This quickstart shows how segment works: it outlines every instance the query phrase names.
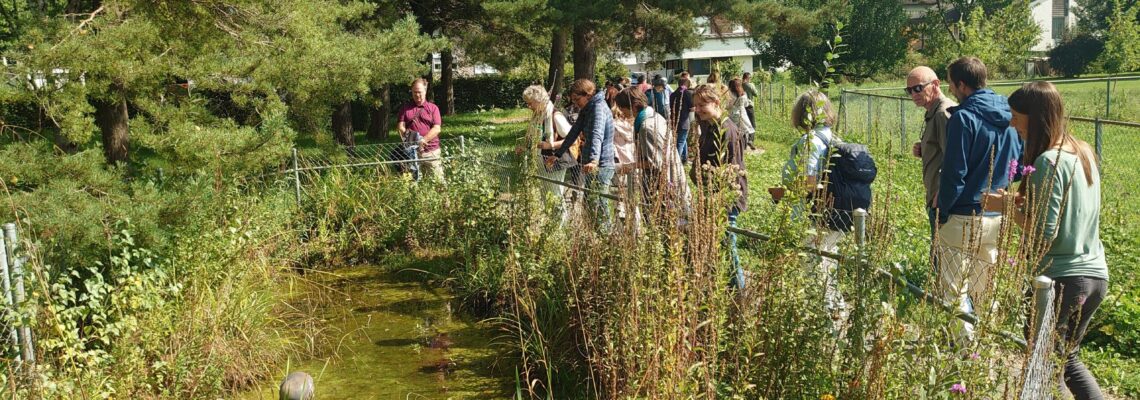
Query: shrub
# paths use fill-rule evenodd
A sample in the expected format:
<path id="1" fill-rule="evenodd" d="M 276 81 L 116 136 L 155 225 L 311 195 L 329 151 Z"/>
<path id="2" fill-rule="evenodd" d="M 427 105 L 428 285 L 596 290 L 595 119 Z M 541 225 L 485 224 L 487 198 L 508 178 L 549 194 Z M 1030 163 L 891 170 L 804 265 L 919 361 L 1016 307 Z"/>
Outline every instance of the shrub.
<path id="1" fill-rule="evenodd" d="M 1131 13 L 1126 13 L 1121 10 L 1120 4 L 1116 4 L 1113 15 L 1109 21 L 1109 28 L 1107 33 L 1101 60 L 1106 71 L 1110 73 L 1129 72 L 1140 69 L 1140 24 L 1137 23 L 1135 15 Z"/>
<path id="2" fill-rule="evenodd" d="M 1090 35 L 1082 34 L 1068 40 L 1051 49 L 1048 54 L 1050 67 L 1055 71 L 1066 77 L 1072 77 L 1084 74 L 1089 70 L 1089 66 L 1099 57 L 1104 50 L 1104 42 Z"/>
<path id="3" fill-rule="evenodd" d="M 455 102 L 456 112 L 461 113 L 495 109 L 506 109 L 523 107 L 522 93 L 526 87 L 534 83 L 530 80 L 497 76 L 479 76 L 481 77 L 460 78 L 453 80 L 453 91 Z M 394 113 L 400 105 L 410 101 L 410 95 L 408 91 L 402 88 L 393 88 L 391 95 Z M 435 81 L 431 90 L 441 90 L 439 82 Z M 437 96 L 434 102 L 438 105 L 442 100 Z"/>

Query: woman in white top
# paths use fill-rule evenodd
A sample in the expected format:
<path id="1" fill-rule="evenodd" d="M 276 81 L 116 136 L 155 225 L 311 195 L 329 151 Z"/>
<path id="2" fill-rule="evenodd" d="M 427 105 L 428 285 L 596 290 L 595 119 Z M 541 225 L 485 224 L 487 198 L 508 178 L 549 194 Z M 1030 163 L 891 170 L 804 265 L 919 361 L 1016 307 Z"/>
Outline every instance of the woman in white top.
<path id="1" fill-rule="evenodd" d="M 613 116 L 615 156 L 617 160 L 616 165 L 615 184 L 627 195 L 623 196 L 631 199 L 638 181 L 633 173 L 632 167 L 636 160 L 636 141 L 634 131 L 634 114 L 632 110 L 621 108 L 615 105 L 612 109 Z M 630 214 L 636 214 L 636 208 L 625 207 L 626 202 L 619 204 L 619 217 L 623 218 Z M 635 211 L 629 213 L 631 209 Z M 621 96 L 620 92 L 617 96 Z"/>
<path id="2" fill-rule="evenodd" d="M 675 221 L 685 220 L 688 210 L 690 195 L 685 172 L 676 144 L 676 138 L 669 129 L 669 121 L 648 104 L 647 95 L 633 89 L 621 92 L 616 99 L 616 106 L 634 115 L 633 122 L 636 139 L 636 162 L 627 168 L 640 172 L 632 175 L 639 176 L 641 193 L 641 203 L 649 218 L 660 218 L 663 223 L 672 211 Z"/>
<path id="3" fill-rule="evenodd" d="M 560 112 L 556 111 L 544 86 L 534 85 L 524 89 L 523 97 L 528 107 L 533 113 L 531 117 L 527 132 L 528 143 L 536 143 L 542 155 L 553 155 L 553 150 L 561 146 L 564 138 L 571 126 L 565 116 Z M 543 177 L 559 182 L 563 181 L 566 170 L 557 166 L 548 169 L 543 163 L 544 157 L 535 157 L 537 169 L 536 174 Z M 550 194 L 562 201 L 564 190 L 563 186 L 549 182 L 544 182 L 543 186 Z"/>
<path id="4" fill-rule="evenodd" d="M 732 79 L 729 83 L 729 89 L 733 98 L 727 110 L 732 121 L 741 129 L 740 133 L 744 135 L 749 148 L 754 148 L 754 141 L 755 129 L 751 122 L 747 116 L 747 108 L 752 105 L 752 101 L 743 89 L 743 85 L 741 79 Z"/>

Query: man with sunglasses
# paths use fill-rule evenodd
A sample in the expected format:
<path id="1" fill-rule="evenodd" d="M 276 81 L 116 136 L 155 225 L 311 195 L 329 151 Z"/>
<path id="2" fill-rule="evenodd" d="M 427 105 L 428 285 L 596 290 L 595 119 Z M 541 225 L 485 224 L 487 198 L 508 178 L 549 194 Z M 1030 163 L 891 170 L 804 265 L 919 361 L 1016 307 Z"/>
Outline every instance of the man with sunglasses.
<path id="1" fill-rule="evenodd" d="M 942 93 L 939 80 L 934 70 L 925 66 L 920 66 L 911 70 L 907 76 L 905 91 L 917 107 L 926 109 L 924 130 L 919 142 L 914 143 L 912 154 L 922 159 L 923 173 L 923 182 L 926 193 L 926 203 L 932 238 L 935 227 L 935 200 L 937 195 L 946 139 L 946 129 L 950 114 L 948 109 L 958 105 Z"/>

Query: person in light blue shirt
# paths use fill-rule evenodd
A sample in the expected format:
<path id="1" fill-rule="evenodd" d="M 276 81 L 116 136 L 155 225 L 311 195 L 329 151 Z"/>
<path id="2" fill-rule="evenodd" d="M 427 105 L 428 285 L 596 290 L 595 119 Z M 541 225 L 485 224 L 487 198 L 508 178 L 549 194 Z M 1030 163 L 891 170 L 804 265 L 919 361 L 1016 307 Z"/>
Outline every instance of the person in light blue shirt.
<path id="1" fill-rule="evenodd" d="M 823 185 L 829 158 L 829 146 L 836 138 L 831 128 L 837 120 L 837 115 L 825 93 L 813 90 L 801 95 L 793 105 L 791 116 L 792 125 L 803 134 L 792 147 L 782 172 L 783 188 L 770 189 L 775 200 L 780 201 L 785 190 L 795 190 L 801 200 L 792 206 L 792 217 L 801 220 L 809 210 L 811 199 L 827 192 Z M 834 333 L 838 333 L 842 321 L 846 316 L 846 304 L 839 289 L 837 273 L 838 263 L 834 258 L 814 256 L 806 265 L 810 276 L 814 277 L 824 286 L 824 302 L 833 322 Z M 814 223 L 817 232 L 804 238 L 806 246 L 828 252 L 836 253 L 845 232 L 830 229 L 825 222 Z"/>

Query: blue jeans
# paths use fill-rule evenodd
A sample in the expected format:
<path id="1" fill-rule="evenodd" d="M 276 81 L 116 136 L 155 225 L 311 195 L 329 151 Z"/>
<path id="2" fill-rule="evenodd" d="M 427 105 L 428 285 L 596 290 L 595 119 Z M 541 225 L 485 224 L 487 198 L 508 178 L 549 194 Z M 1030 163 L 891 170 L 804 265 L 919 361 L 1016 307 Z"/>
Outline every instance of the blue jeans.
<path id="1" fill-rule="evenodd" d="M 746 283 L 737 248 L 737 235 L 729 230 L 726 234 L 726 244 L 729 248 L 734 270 L 734 276 L 730 282 L 730 285 L 735 286 L 742 291 Z M 737 227 L 737 219 L 740 211 L 734 207 L 728 214 L 728 221 L 729 227 Z"/>
<path id="2" fill-rule="evenodd" d="M 688 130 L 690 130 L 686 127 L 684 128 L 678 128 L 677 137 L 677 147 L 682 163 L 687 163 L 687 146 Z"/>
<path id="3" fill-rule="evenodd" d="M 592 191 L 587 193 L 586 198 L 587 204 L 592 206 L 592 212 L 599 228 L 604 231 L 608 231 L 612 222 L 612 217 L 608 198 L 597 194 L 594 192 L 609 194 L 615 172 L 615 167 L 602 167 L 592 174 L 585 174 L 585 187 Z"/>

